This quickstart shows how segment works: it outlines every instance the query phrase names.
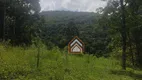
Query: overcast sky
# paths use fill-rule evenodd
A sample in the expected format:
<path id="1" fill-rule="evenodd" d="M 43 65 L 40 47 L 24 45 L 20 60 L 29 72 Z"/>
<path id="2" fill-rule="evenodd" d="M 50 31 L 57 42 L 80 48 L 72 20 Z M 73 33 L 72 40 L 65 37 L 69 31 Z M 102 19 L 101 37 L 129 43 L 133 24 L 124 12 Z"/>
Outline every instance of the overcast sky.
<path id="1" fill-rule="evenodd" d="M 95 12 L 97 8 L 102 7 L 104 7 L 106 4 L 106 2 L 99 0 L 40 0 L 41 10 L 42 11 L 57 10 L 63 10 L 72 11 L 76 11 L 91 12 Z"/>

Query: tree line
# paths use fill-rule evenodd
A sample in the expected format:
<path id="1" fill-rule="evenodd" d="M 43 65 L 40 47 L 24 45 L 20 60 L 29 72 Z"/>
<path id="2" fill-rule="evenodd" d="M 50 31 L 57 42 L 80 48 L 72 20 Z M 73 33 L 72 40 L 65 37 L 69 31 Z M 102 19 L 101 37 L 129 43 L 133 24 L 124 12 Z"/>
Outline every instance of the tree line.
<path id="1" fill-rule="evenodd" d="M 109 30 L 111 38 L 111 47 L 112 45 L 114 49 L 118 51 L 118 49 L 119 47 L 122 53 L 122 63 L 123 69 L 126 69 L 126 64 L 129 63 L 134 67 L 138 66 L 141 67 L 142 65 L 142 52 L 141 54 L 142 48 L 142 35 L 141 37 L 142 31 L 142 1 L 140 0 L 109 0 L 107 6 L 104 8 L 99 8 L 99 13 L 102 13 L 103 16 L 102 17 L 101 22 L 105 24 L 102 25 L 109 27 Z"/>
<path id="2" fill-rule="evenodd" d="M 35 1 L 31 0 L 0 0 L 0 37 L 1 41 L 5 41 L 10 40 L 10 44 L 11 43 L 14 45 L 27 44 L 31 43 L 32 35 L 35 34 L 35 29 L 36 31 L 37 25 L 40 23 L 38 23 L 40 19 L 39 13 L 40 9 L 40 7 L 39 0 L 33 0 Z"/>

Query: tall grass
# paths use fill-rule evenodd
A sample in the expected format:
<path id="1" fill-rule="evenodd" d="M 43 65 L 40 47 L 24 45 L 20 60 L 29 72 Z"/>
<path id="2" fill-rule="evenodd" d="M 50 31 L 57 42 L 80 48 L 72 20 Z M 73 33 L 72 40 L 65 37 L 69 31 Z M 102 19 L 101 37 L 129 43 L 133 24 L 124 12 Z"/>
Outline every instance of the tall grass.
<path id="1" fill-rule="evenodd" d="M 28 48 L 4 46 L 5 45 L 0 44 L 0 80 L 9 80 L 13 79 L 20 80 L 142 80 L 142 71 L 138 70 L 133 70 L 130 68 L 128 68 L 128 71 L 121 71 L 120 62 L 112 58 L 102 58 L 104 57 L 98 58 L 92 55 L 86 55 L 88 54 L 80 55 L 66 55 L 67 53 L 63 51 L 61 51 L 57 48 L 55 48 L 51 50 L 47 50 L 45 46 L 40 47 L 40 51 L 39 66 L 38 68 L 36 67 L 37 63 L 37 54 L 38 50 L 33 44 L 32 46 Z"/>

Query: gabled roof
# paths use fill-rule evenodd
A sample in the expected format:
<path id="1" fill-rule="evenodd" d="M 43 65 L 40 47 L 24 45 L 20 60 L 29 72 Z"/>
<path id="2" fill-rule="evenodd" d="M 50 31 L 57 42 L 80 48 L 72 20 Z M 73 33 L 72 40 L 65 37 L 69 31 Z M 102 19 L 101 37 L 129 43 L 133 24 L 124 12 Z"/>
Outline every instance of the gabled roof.
<path id="1" fill-rule="evenodd" d="M 69 42 L 68 47 L 68 53 L 76 54 L 80 53 L 79 54 L 83 52 L 84 52 L 84 46 L 85 46 L 82 40 L 80 39 L 76 36 Z M 73 51 L 73 49 L 75 49 L 76 48 L 80 49 L 80 52 L 76 51 Z"/>
<path id="2" fill-rule="evenodd" d="M 81 46 L 83 47 L 84 45 L 83 41 L 79 38 L 76 36 L 69 42 L 68 46 L 72 46 L 76 43 L 77 43 Z M 74 42 L 73 43 L 73 41 L 74 41 Z"/>

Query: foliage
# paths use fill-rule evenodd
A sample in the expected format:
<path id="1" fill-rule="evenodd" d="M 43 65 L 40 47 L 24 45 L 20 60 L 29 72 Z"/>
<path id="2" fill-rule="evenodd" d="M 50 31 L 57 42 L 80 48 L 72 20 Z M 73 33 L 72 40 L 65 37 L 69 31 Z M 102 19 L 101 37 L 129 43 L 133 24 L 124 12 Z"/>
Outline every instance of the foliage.
<path id="1" fill-rule="evenodd" d="M 141 51 L 142 45 L 141 34 L 142 30 L 141 23 L 141 7 L 142 1 L 138 0 L 125 0 L 124 3 L 125 3 L 124 6 L 125 10 L 124 11 L 126 22 L 126 31 L 125 29 L 126 37 L 126 51 L 127 61 L 132 65 L 137 67 L 139 66 L 140 68 L 142 64 L 142 60 L 141 55 L 142 57 Z M 119 50 L 117 49 L 123 46 L 121 45 L 125 45 L 124 44 L 122 40 L 122 36 L 123 37 L 122 33 L 124 33 L 124 28 L 120 27 L 122 26 L 121 20 L 122 21 L 121 13 L 122 13 L 119 0 L 109 0 L 108 4 L 104 9 L 102 8 L 101 7 L 99 11 L 104 14 L 103 15 L 102 19 L 99 21 L 103 23 L 103 22 L 105 23 L 101 25 L 107 25 L 109 27 L 110 37 L 112 41 L 113 42 L 110 42 L 111 48 L 113 45 L 113 49 Z M 119 55 L 121 55 L 120 53 Z"/>
<path id="2" fill-rule="evenodd" d="M 85 51 L 90 54 L 93 54 L 99 56 L 110 56 L 106 53 L 110 51 L 107 47 L 110 40 L 109 36 L 108 35 L 108 30 L 106 26 L 99 26 L 99 24 L 98 20 L 102 16 L 96 13 L 83 12 L 79 12 L 61 11 L 46 11 L 41 13 L 39 14 L 44 17 L 45 21 L 45 23 L 41 30 L 41 37 L 43 41 L 49 48 L 50 49 L 55 46 L 57 46 L 62 49 L 67 46 L 69 42 L 74 36 L 78 36 L 85 44 Z"/>
<path id="3" fill-rule="evenodd" d="M 131 68 L 127 68 L 127 71 L 121 71 L 120 63 L 119 61 L 114 59 L 115 58 L 103 58 L 105 57 L 98 58 L 92 55 L 89 55 L 85 54 L 80 56 L 76 55 L 68 55 L 68 60 L 66 60 L 65 56 L 66 52 L 62 51 L 61 51 L 57 48 L 55 48 L 51 50 L 46 50 L 46 47 L 44 46 L 41 47 L 41 51 L 39 68 L 37 70 L 36 63 L 37 48 L 33 45 L 30 47 L 25 49 L 21 47 L 11 47 L 9 46 L 5 47 L 4 45 L 0 45 L 0 79 L 4 79 L 8 80 L 12 79 L 17 80 L 30 80 L 28 79 L 41 80 L 80 80 L 101 80 L 99 79 L 108 80 L 125 80 L 132 80 L 136 79 L 137 80 L 141 80 L 142 78 L 142 71 L 138 70 L 132 70 Z"/>
<path id="4" fill-rule="evenodd" d="M 5 25 L 0 25 L 1 30 L 0 34 L 0 36 L 1 34 L 0 39 L 7 40 L 5 41 L 10 40 L 12 44 L 16 45 L 25 44 L 30 44 L 32 39 L 32 36 L 35 32 L 35 30 L 39 23 L 38 24 L 39 16 L 38 14 L 40 10 L 39 0 L 33 0 L 35 1 L 31 0 L 3 0 L 3 1 L 1 0 L 0 3 L 1 10 L 0 14 L 4 14 L 0 16 L 2 16 L 5 18 L 1 18 L 0 22 L 1 21 L 4 21 L 1 23 Z"/>

